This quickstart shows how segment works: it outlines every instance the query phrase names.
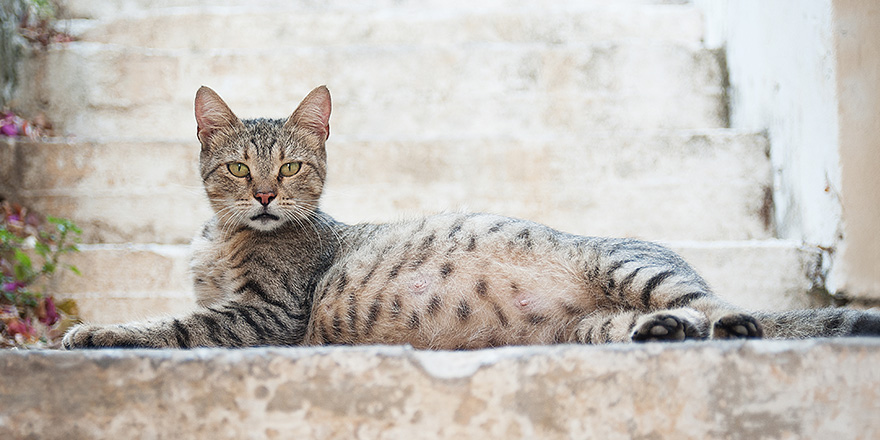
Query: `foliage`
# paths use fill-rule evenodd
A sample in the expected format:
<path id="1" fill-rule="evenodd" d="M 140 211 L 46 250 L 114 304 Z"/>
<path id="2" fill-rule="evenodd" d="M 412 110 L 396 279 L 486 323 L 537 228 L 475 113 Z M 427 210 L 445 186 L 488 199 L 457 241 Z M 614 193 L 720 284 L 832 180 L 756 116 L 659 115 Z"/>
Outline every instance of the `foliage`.
<path id="1" fill-rule="evenodd" d="M 0 205 L 0 331 L 0 346 L 11 347 L 57 347 L 63 334 L 77 319 L 76 303 L 71 300 L 56 301 L 54 297 L 44 294 L 39 287 L 45 284 L 47 278 L 59 269 L 68 270 L 79 275 L 79 270 L 74 266 L 62 263 L 61 256 L 76 252 L 81 230 L 68 220 L 50 217 L 45 218 L 18 205 L 2 201 Z"/>
<path id="2" fill-rule="evenodd" d="M 6 108 L 12 98 L 14 91 L 18 84 L 18 66 L 25 49 L 29 44 L 44 48 L 53 43 L 60 42 L 68 42 L 74 39 L 68 35 L 55 29 L 55 9 L 51 0 L 1 0 L 0 5 L 0 108 Z"/>

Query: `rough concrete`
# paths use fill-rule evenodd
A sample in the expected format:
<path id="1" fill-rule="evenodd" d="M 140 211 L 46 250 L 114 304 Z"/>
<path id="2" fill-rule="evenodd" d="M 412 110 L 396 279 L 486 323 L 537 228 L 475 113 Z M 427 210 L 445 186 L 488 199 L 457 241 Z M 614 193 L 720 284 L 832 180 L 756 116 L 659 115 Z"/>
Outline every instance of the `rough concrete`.
<path id="1" fill-rule="evenodd" d="M 109 438 L 315 438 L 409 439 L 414 438 L 577 438 L 776 439 L 827 438 L 870 439 L 880 436 L 878 393 L 880 386 L 880 341 L 875 339 L 789 341 L 729 342 L 606 346 L 513 347 L 469 352 L 426 352 L 404 347 L 359 347 L 169 351 L 7 351 L 0 353 L 0 437 L 9 438 L 80 439 Z"/>
<path id="2" fill-rule="evenodd" d="M 490 139 L 445 138 L 355 138 L 333 135 L 328 144 L 328 179 L 322 208 L 344 222 L 392 221 L 428 213 L 456 210 L 497 213 L 537 221 L 574 234 L 606 236 L 634 236 L 651 239 L 686 240 L 743 240 L 771 238 L 765 196 L 771 177 L 766 140 L 762 135 L 723 130 L 598 132 L 582 136 L 507 137 Z M 86 243 L 154 242 L 186 244 L 211 215 L 197 171 L 198 143 L 193 141 L 61 140 L 37 143 L 0 141 L 0 192 L 42 211 L 72 219 L 85 229 Z"/>
<path id="3" fill-rule="evenodd" d="M 582 133 L 604 129 L 717 128 L 726 125 L 720 103 L 722 74 L 715 54 L 694 44 L 620 42 L 548 44 L 534 43 L 480 43 L 450 46 L 393 45 L 389 46 L 291 47 L 276 49 L 206 50 L 134 48 L 81 41 L 39 52 L 23 62 L 18 104 L 27 113 L 45 112 L 60 134 L 136 138 L 162 136 L 181 139 L 192 136 L 192 98 L 200 85 L 209 85 L 228 101 L 236 113 L 243 116 L 287 117 L 307 92 L 319 84 L 327 84 L 334 96 L 334 133 L 352 135 L 390 131 L 400 136 L 445 135 L 493 136 L 538 133 Z"/>
<path id="4" fill-rule="evenodd" d="M 471 2 L 381 1 L 341 4 L 322 2 L 283 2 L 271 5 L 256 1 L 229 6 L 213 3 L 210 9 L 191 5 L 164 8 L 152 1 L 147 5 L 109 16 L 105 15 L 109 5 L 103 3 L 92 11 L 69 11 L 81 17 L 90 16 L 95 19 L 79 19 L 64 24 L 82 40 L 109 44 L 167 49 L 221 49 L 282 48 L 292 46 L 336 46 L 344 44 L 444 44 L 463 44 L 479 42 L 513 43 L 534 42 L 553 44 L 576 41 L 638 40 L 699 43 L 703 33 L 701 13 L 688 5 L 637 5 L 632 2 L 556 1 L 550 4 L 517 1 L 483 2 L 477 7 Z"/>

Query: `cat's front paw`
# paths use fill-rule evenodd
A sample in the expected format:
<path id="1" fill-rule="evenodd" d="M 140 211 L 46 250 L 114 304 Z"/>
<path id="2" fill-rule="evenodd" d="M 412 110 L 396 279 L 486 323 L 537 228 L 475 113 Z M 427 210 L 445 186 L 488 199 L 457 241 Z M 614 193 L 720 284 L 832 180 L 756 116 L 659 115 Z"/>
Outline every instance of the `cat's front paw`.
<path id="1" fill-rule="evenodd" d="M 62 347 L 66 349 L 93 348 L 108 348 L 112 347 L 129 348 L 146 347 L 143 341 L 139 341 L 136 334 L 129 330 L 116 326 L 99 326 L 93 325 L 81 324 L 73 327 L 64 335 L 62 342 Z"/>

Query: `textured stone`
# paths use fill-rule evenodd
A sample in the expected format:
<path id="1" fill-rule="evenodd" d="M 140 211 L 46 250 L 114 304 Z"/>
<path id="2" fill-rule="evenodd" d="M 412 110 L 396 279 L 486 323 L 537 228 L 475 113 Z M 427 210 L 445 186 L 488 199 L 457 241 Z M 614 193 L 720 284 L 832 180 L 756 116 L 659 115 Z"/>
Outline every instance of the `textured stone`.
<path id="1" fill-rule="evenodd" d="M 423 214 L 460 209 L 478 212 L 489 212 L 529 219 L 581 235 L 622 236 L 676 240 L 735 240 L 768 238 L 766 193 L 772 178 L 766 153 L 766 139 L 759 135 L 721 130 L 692 131 L 598 132 L 580 137 L 565 136 L 486 139 L 436 138 L 397 139 L 332 136 L 328 144 L 328 181 L 321 207 L 344 222 L 391 221 Z M 198 145 L 196 141 L 74 141 L 0 143 L 0 191 L 52 215 L 72 218 L 85 229 L 85 241 L 95 243 L 144 242 L 187 243 L 211 214 L 197 172 Z"/>
<path id="2" fill-rule="evenodd" d="M 726 126 L 726 112 L 722 99 L 723 74 L 715 54 L 697 45 L 661 42 L 641 44 L 622 40 L 596 43 L 480 43 L 456 45 L 354 45 L 274 49 L 204 50 L 139 48 L 80 42 L 35 53 L 23 65 L 18 106 L 28 113 L 45 112 L 60 134 L 130 138 L 189 138 L 192 134 L 192 98 L 200 85 L 209 85 L 224 97 L 240 117 L 287 117 L 308 91 L 320 84 L 328 84 L 336 106 L 333 118 L 334 134 L 362 136 L 393 132 L 397 136 L 432 136 L 521 137 L 532 133 L 581 134 L 607 129 L 716 128 Z"/>
<path id="3" fill-rule="evenodd" d="M 152 0 L 148 6 L 104 17 L 101 11 L 81 11 L 78 15 L 96 17 L 92 20 L 78 20 L 68 24 L 81 40 L 116 45 L 200 50 L 213 49 L 282 48 L 293 46 L 335 46 L 347 44 L 373 45 L 396 44 L 462 44 L 486 42 L 505 43 L 539 43 L 556 44 L 576 41 L 631 40 L 666 41 L 699 43 L 703 33 L 701 15 L 693 7 L 682 5 L 638 5 L 631 2 L 555 1 L 551 4 L 517 1 L 482 2 L 477 9 L 472 2 L 374 1 L 357 4 L 336 4 L 324 2 L 281 2 L 271 5 L 256 1 L 248 2 L 247 6 L 214 5 L 209 9 L 188 5 L 165 9 Z M 103 2 L 104 15 L 110 7 Z"/>
<path id="4" fill-rule="evenodd" d="M 113 350 L 68 352 L 28 351 L 0 351 L 0 436 L 7 438 L 83 439 L 104 438 L 375 438 L 379 439 L 438 438 L 630 438 L 731 439 L 877 438 L 880 434 L 876 419 L 880 381 L 880 341 L 873 339 L 725 342 L 604 346 L 515 347 L 465 352 L 429 352 L 403 347 L 266 348 L 239 350 L 205 349 L 186 351 Z"/>

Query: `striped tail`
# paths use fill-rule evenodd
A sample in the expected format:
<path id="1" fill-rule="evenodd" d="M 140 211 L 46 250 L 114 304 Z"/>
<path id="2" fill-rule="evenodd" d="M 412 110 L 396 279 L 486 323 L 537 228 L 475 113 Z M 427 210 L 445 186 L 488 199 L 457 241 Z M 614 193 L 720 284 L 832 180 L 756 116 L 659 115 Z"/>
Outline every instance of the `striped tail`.
<path id="1" fill-rule="evenodd" d="M 754 314 L 764 327 L 765 338 L 774 339 L 799 339 L 815 337 L 864 336 L 880 336 L 880 313 L 869 312 L 838 308 L 825 308 L 823 309 L 813 309 L 772 312 L 758 312 Z"/>

